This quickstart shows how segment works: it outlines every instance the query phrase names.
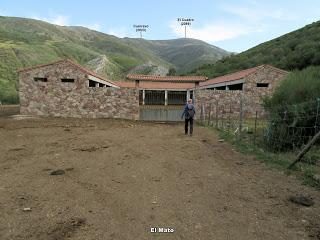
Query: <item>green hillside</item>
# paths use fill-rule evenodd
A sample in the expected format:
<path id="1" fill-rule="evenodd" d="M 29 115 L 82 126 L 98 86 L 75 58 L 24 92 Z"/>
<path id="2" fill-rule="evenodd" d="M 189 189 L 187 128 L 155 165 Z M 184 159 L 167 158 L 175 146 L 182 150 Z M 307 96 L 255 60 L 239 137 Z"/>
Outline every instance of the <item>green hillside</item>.
<path id="1" fill-rule="evenodd" d="M 179 55 L 180 49 L 175 40 L 167 40 L 165 48 L 170 50 L 162 51 L 160 46 L 157 49 L 158 53 L 149 45 L 154 45 L 153 41 L 130 39 L 123 39 L 88 29 L 84 27 L 66 27 L 54 25 L 43 21 L 23 18 L 9 17 L 0 17 L 0 101 L 5 102 L 17 102 L 17 91 L 18 87 L 16 69 L 33 65 L 46 63 L 52 61 L 63 58 L 70 58 L 79 63 L 86 66 L 115 81 L 123 78 L 129 72 L 136 71 L 140 71 L 144 73 L 157 73 L 165 74 L 170 68 L 181 69 L 181 65 L 170 55 Z M 184 40 L 189 42 L 190 47 L 184 50 L 187 57 L 191 59 L 195 58 L 199 59 L 201 58 L 196 49 L 200 49 L 203 44 L 202 55 L 206 55 L 211 56 L 216 54 L 218 59 L 224 56 L 224 51 L 202 42 L 191 39 Z M 189 64 L 187 71 L 199 65 L 194 60 L 194 64 Z M 207 63 L 212 62 L 213 59 L 209 57 Z M 206 58 L 202 58 L 201 63 L 206 62 Z"/>
<path id="2" fill-rule="evenodd" d="M 300 29 L 259 45 L 239 54 L 227 57 L 213 64 L 205 64 L 198 68 L 194 69 L 191 73 L 197 75 L 205 75 L 209 77 L 214 77 L 263 64 L 269 64 L 287 70 L 292 70 L 296 69 L 300 70 L 312 65 L 320 65 L 320 22 L 315 22 Z"/>
<path id="3" fill-rule="evenodd" d="M 202 41 L 201 40 L 184 38 L 169 40 L 149 40 L 139 39 L 125 38 L 124 40 L 129 43 L 136 47 L 146 49 L 150 51 L 154 54 L 167 61 L 173 64 L 176 68 L 178 74 L 184 73 L 190 71 L 190 69 L 201 66 L 205 63 L 213 63 L 224 57 L 229 55 L 230 53 L 220 48 L 213 46 Z"/>

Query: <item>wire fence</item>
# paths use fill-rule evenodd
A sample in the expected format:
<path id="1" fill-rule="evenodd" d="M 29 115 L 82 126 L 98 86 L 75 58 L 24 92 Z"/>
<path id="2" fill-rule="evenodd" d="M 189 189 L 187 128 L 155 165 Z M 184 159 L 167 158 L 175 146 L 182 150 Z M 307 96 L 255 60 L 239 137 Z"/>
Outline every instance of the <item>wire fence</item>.
<path id="1" fill-rule="evenodd" d="M 283 105 L 279 107 L 273 107 L 266 109 L 260 108 L 255 110 L 241 100 L 238 102 L 239 106 L 225 104 L 223 105 L 218 103 L 219 100 L 204 101 L 200 103 L 200 124 L 206 126 L 213 127 L 222 131 L 229 136 L 233 137 L 234 140 L 244 143 L 255 148 L 259 148 L 274 154 L 290 153 L 295 156 L 316 134 L 320 129 L 320 98 L 315 100 L 294 105 Z M 317 158 L 320 158 L 320 151 L 318 155 L 308 162 L 314 164 L 320 163 Z M 233 110 L 238 108 L 238 112 Z M 316 145 L 315 149 L 320 149 Z"/>

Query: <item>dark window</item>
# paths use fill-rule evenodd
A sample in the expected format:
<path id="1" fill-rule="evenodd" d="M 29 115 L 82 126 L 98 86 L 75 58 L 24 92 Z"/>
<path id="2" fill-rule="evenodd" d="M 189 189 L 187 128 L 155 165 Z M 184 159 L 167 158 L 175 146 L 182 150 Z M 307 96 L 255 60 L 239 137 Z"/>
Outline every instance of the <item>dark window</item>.
<path id="1" fill-rule="evenodd" d="M 242 90 L 243 88 L 243 83 L 239 83 L 239 84 L 228 85 L 228 89 L 231 90 Z"/>
<path id="2" fill-rule="evenodd" d="M 60 80 L 62 81 L 60 82 L 69 83 L 74 83 L 74 79 L 64 78 Z"/>
<path id="3" fill-rule="evenodd" d="M 139 93 L 139 104 L 142 105 L 143 103 L 143 90 L 140 90 Z"/>
<path id="4" fill-rule="evenodd" d="M 96 82 L 91 80 L 89 80 L 89 87 L 95 87 L 96 86 Z"/>
<path id="5" fill-rule="evenodd" d="M 47 82 L 47 78 L 36 77 L 35 76 L 34 81 L 39 82 Z"/>
<path id="6" fill-rule="evenodd" d="M 99 87 L 105 87 L 105 84 L 99 83 Z"/>
<path id="7" fill-rule="evenodd" d="M 165 91 L 161 91 L 145 90 L 145 105 L 164 105 L 165 103 Z"/>
<path id="8" fill-rule="evenodd" d="M 186 91 L 168 91 L 168 105 L 184 105 L 186 103 L 187 93 Z"/>
<path id="9" fill-rule="evenodd" d="M 255 86 L 262 88 L 267 88 L 269 85 L 269 83 L 257 83 L 257 85 Z"/>
<path id="10" fill-rule="evenodd" d="M 221 87 L 216 87 L 216 90 L 226 90 L 226 86 L 219 86 Z"/>

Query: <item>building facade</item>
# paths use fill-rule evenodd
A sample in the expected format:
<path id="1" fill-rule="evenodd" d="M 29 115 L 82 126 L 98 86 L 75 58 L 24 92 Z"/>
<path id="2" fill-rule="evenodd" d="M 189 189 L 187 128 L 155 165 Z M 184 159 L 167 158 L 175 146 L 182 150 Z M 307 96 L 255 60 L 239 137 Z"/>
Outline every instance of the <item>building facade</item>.
<path id="1" fill-rule="evenodd" d="M 157 76 L 129 74 L 125 82 L 113 82 L 100 76 L 93 72 L 69 60 L 61 60 L 55 62 L 23 69 L 18 71 L 19 79 L 20 113 L 24 114 L 63 117 L 120 118 L 140 120 L 169 121 L 180 121 L 183 107 L 189 97 L 193 99 L 197 109 L 203 109 L 203 111 L 209 111 L 207 102 L 218 102 L 223 105 L 229 105 L 236 114 L 238 103 L 240 98 L 246 103 L 246 107 L 253 113 L 258 110 L 262 112 L 261 99 L 265 96 L 271 94 L 288 72 L 268 65 L 264 65 L 237 72 L 209 80 L 202 76 Z"/>
<path id="2" fill-rule="evenodd" d="M 243 104 L 243 109 L 246 113 L 246 117 L 253 117 L 257 112 L 262 116 L 265 112 L 262 106 L 262 99 L 266 96 L 270 96 L 288 73 L 287 71 L 268 65 L 263 65 L 233 73 L 212 79 L 200 84 L 200 85 L 195 94 L 197 96 L 196 107 L 207 113 L 211 111 L 212 105 L 217 106 L 224 106 L 218 109 L 223 112 L 222 108 L 232 112 L 235 116 L 239 115 L 240 107 L 240 100 Z"/>
<path id="3" fill-rule="evenodd" d="M 19 77 L 20 114 L 62 117 L 67 117 L 114 118 L 139 119 L 139 95 L 138 90 L 133 89 L 121 88 L 113 82 L 103 78 L 75 63 L 69 60 L 62 60 L 56 62 L 24 69 L 18 71 Z"/>

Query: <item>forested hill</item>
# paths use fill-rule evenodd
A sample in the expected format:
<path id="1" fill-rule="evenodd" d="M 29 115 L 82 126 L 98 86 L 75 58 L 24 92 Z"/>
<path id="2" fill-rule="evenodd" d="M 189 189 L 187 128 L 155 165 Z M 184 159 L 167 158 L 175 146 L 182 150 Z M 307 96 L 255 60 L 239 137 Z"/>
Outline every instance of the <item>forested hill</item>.
<path id="1" fill-rule="evenodd" d="M 212 64 L 205 64 L 191 71 L 192 74 L 197 75 L 205 75 L 209 77 L 214 77 L 223 75 L 232 72 L 252 67 L 263 64 L 269 64 L 287 70 L 299 69 L 300 70 L 312 65 L 320 65 L 320 20 L 295 31 L 289 33 L 277 38 L 259 45 L 239 54 L 230 56 Z"/>
<path id="2" fill-rule="evenodd" d="M 191 39 L 180 39 L 156 41 L 140 39 L 120 38 L 83 27 L 77 26 L 61 26 L 55 25 L 42 21 L 32 19 L 12 17 L 4 17 L 0 16 L 0 101 L 5 102 L 18 102 L 17 93 L 18 87 L 16 69 L 49 62 L 64 58 L 69 58 L 87 67 L 112 80 L 116 81 L 123 78 L 128 73 L 136 73 L 166 75 L 170 69 L 174 69 L 179 73 L 184 73 L 205 63 L 213 63 L 230 53 L 199 40 Z"/>

